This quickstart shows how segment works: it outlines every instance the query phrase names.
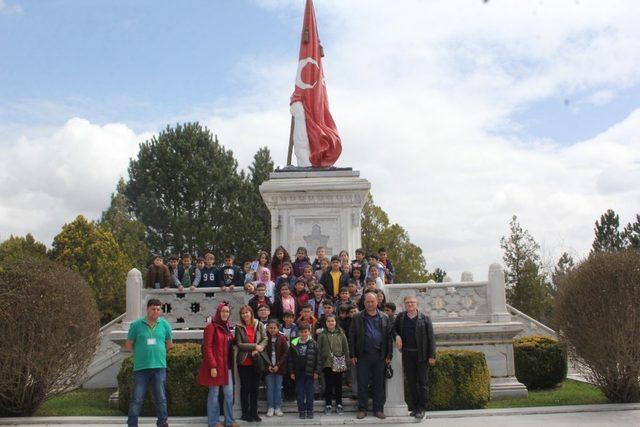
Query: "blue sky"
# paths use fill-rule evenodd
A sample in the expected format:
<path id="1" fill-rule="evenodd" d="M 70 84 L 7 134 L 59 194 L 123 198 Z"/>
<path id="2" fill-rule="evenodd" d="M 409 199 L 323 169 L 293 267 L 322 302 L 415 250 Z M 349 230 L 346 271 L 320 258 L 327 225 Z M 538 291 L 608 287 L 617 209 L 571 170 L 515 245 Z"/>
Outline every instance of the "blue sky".
<path id="1" fill-rule="evenodd" d="M 552 261 L 565 249 L 578 258 L 590 248 L 594 220 L 609 207 L 619 212 L 624 223 L 636 216 L 640 199 L 640 149 L 640 26 L 636 25 L 640 10 L 638 1 L 562 0 L 483 1 L 447 0 L 390 2 L 382 0 L 315 0 L 318 22 L 325 51 L 324 66 L 332 111 L 345 147 L 337 166 L 352 166 L 371 182 L 374 199 L 423 247 L 429 268 L 441 267 L 455 275 L 466 269 L 485 277 L 488 265 L 502 258 L 498 243 L 514 213 L 543 246 L 543 258 Z M 48 245 L 61 226 L 80 213 L 97 219 L 140 143 L 170 123 L 198 120 L 210 128 L 246 167 L 258 147 L 268 145 L 278 166 L 284 163 L 289 127 L 288 101 L 293 88 L 304 2 L 300 0 L 164 1 L 0 0 L 0 145 L 9 159 L 0 170 L 0 238 L 31 231 Z"/>

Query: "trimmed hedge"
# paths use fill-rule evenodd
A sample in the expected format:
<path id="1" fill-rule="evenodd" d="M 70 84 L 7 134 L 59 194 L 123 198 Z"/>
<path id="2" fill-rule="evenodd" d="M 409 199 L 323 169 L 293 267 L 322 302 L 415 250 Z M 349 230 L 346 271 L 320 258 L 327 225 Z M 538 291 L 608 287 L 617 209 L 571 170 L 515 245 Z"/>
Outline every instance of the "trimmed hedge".
<path id="1" fill-rule="evenodd" d="M 186 344 L 174 344 L 173 348 L 167 353 L 167 387 L 168 409 L 169 414 L 173 416 L 179 415 L 186 416 L 199 416 L 206 415 L 206 405 L 208 389 L 197 384 L 197 377 L 201 359 L 201 345 L 193 343 Z M 119 406 L 120 410 L 126 414 L 128 410 L 133 382 L 133 357 L 131 356 L 124 360 L 118 376 Z M 152 400 L 151 387 L 148 387 L 141 415 L 152 416 L 156 415 Z"/>
<path id="2" fill-rule="evenodd" d="M 428 409 L 433 410 L 476 409 L 485 407 L 490 399 L 490 373 L 483 352 L 463 350 L 444 350 L 438 352 L 436 365 L 429 368 L 429 383 L 430 395 Z"/>
<path id="3" fill-rule="evenodd" d="M 567 371 L 567 355 L 565 346 L 556 340 L 545 336 L 538 335 L 522 337 L 513 341 L 516 378 L 525 385 L 529 389 L 545 389 L 552 388 L 566 379 Z"/>

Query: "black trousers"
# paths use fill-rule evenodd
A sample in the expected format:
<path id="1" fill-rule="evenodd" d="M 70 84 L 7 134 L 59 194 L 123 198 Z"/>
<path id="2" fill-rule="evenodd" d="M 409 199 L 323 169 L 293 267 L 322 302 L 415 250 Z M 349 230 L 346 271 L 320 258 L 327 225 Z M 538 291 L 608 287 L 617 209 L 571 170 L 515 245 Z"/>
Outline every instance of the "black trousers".
<path id="1" fill-rule="evenodd" d="M 333 372 L 331 368 L 325 367 L 323 371 L 325 382 L 325 405 L 329 406 L 332 405 L 332 400 L 335 399 L 336 405 L 342 405 L 342 373 Z"/>
<path id="2" fill-rule="evenodd" d="M 428 373 L 429 367 L 428 362 L 418 363 L 418 351 L 402 351 L 402 357 L 404 392 L 404 399 L 408 406 L 409 411 L 425 411 L 427 408 L 428 394 Z"/>
<path id="3" fill-rule="evenodd" d="M 385 362 L 383 357 L 380 353 L 374 354 L 366 353 L 358 358 L 356 366 L 357 374 L 357 386 L 358 410 L 363 411 L 367 411 L 368 403 L 368 394 L 369 386 L 371 386 L 372 398 L 372 411 L 382 413 L 385 401 L 384 378 Z"/>
<path id="4" fill-rule="evenodd" d="M 239 366 L 238 368 L 240 383 L 240 389 L 241 411 L 242 415 L 249 415 L 253 416 L 257 415 L 257 409 L 258 389 L 260 381 L 260 374 L 256 373 L 253 366 Z"/>

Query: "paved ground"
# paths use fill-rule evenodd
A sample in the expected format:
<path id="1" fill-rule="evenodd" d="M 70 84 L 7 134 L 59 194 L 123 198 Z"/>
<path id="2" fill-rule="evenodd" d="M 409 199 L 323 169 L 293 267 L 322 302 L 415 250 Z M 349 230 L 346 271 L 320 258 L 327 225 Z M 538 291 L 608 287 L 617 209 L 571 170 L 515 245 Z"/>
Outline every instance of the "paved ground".
<path id="1" fill-rule="evenodd" d="M 411 424 L 424 426 L 461 427 L 471 426 L 478 427 L 488 426 L 495 427 L 563 427 L 567 426 L 594 427 L 640 427 L 640 404 L 593 405 L 485 410 L 461 411 L 443 411 L 429 413 L 427 418 L 418 423 L 407 417 L 390 417 L 383 421 L 369 416 L 363 420 L 356 420 L 352 417 L 318 416 L 312 420 L 299 420 L 291 414 L 281 418 L 263 418 L 263 423 L 247 424 L 243 425 L 276 426 L 309 425 L 339 425 L 352 424 L 360 426 L 370 426 L 384 424 Z M 63 426 L 74 427 L 85 426 L 108 427 L 125 425 L 127 420 L 123 417 L 49 417 L 45 418 L 0 418 L 0 425 L 24 426 L 35 427 L 54 426 L 59 427 Z M 206 427 L 206 419 L 201 417 L 175 417 L 169 420 L 172 427 Z M 143 418 L 140 426 L 150 427 L 155 425 L 155 419 Z"/>

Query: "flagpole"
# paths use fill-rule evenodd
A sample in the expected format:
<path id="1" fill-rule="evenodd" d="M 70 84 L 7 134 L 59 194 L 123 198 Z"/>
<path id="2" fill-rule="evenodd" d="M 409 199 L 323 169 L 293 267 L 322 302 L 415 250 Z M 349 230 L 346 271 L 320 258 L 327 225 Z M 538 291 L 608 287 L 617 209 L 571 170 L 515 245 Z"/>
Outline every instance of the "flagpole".
<path id="1" fill-rule="evenodd" d="M 287 166 L 291 166 L 292 164 L 292 156 L 294 141 L 293 143 L 294 123 L 294 118 L 292 114 L 291 119 L 290 129 L 289 142 L 287 160 Z"/>

